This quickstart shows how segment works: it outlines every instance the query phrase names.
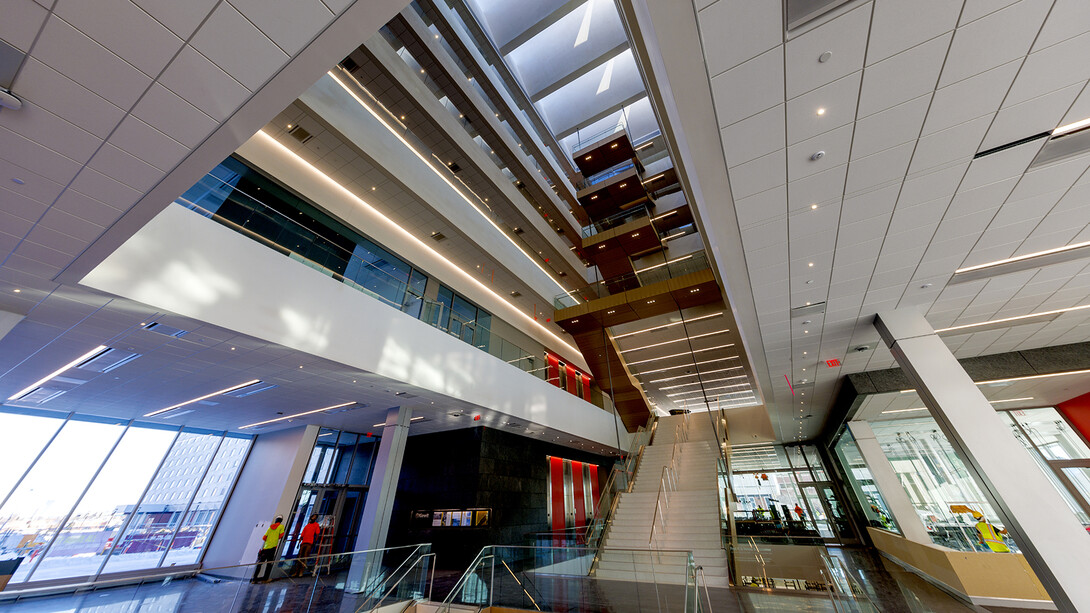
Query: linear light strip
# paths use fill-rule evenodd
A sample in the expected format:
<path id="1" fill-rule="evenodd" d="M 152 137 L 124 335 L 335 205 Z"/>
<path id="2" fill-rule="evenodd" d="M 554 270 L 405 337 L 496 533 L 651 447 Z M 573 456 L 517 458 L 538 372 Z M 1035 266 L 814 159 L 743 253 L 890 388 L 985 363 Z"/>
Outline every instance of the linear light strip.
<path id="1" fill-rule="evenodd" d="M 716 313 L 686 320 L 679 321 L 651 327 L 636 331 L 618 335 L 611 337 L 615 340 L 631 336 L 638 334 L 667 328 L 688 323 L 690 323 L 723 315 L 723 312 Z"/>
<path id="2" fill-rule="evenodd" d="M 240 384 L 198 397 L 190 400 L 148 413 L 143 415 L 145 417 L 151 417 L 159 414 L 213 397 L 234 391 L 263 382 L 259 379 L 255 379 L 244 383 Z"/>
<path id="3" fill-rule="evenodd" d="M 255 427 L 263 425 L 292 419 L 303 416 L 344 407 L 356 404 L 356 402 L 352 401 L 318 409 L 303 412 L 254 423 L 242 426 L 238 429 L 243 429 Z"/>
<path id="4" fill-rule="evenodd" d="M 704 389 L 681 392 L 669 393 L 665 395 L 668 397 L 675 397 L 693 394 L 705 394 L 712 391 L 739 387 L 748 388 L 732 392 L 722 392 L 716 395 L 725 395 L 748 394 L 752 395 L 753 391 L 748 383 L 746 384 L 739 384 L 715 387 Z"/>
<path id="5" fill-rule="evenodd" d="M 1022 397 L 1020 398 L 1016 398 L 999 400 L 995 400 L 989 401 L 991 404 L 995 404 L 1011 402 L 1025 401 L 1034 400 L 1034 397 Z"/>
<path id="6" fill-rule="evenodd" d="M 1054 137 L 1069 133 L 1085 127 L 1090 126 L 1090 117 L 1073 123 L 1058 127 L 1052 131 L 1051 136 Z"/>
<path id="7" fill-rule="evenodd" d="M 674 389 L 696 385 L 701 385 L 705 384 L 740 379 L 748 379 L 748 376 L 744 375 L 729 377 L 708 380 L 662 387 L 658 388 L 660 390 L 665 390 Z"/>
<path id="8" fill-rule="evenodd" d="M 424 416 L 416 416 L 418 417 L 414 417 L 410 418 L 410 422 L 414 422 L 422 420 L 426 419 L 425 418 Z M 379 423 L 377 424 L 373 424 L 373 427 L 383 427 L 387 424 L 383 423 Z"/>
<path id="9" fill-rule="evenodd" d="M 265 138 L 271 144 L 305 168 L 328 183 L 346 196 L 359 204 L 424 250 L 433 254 L 436 258 L 449 266 L 454 271 L 481 289 L 492 295 L 503 304 L 507 305 L 513 313 L 531 325 L 537 327 L 554 340 L 558 345 L 563 347 L 575 355 L 582 355 L 575 348 L 527 314 L 513 305 L 474 276 L 457 266 L 441 255 L 430 246 L 383 214 L 343 185 L 327 175 L 281 143 L 276 139 L 262 130 L 255 135 Z"/>
<path id="10" fill-rule="evenodd" d="M 740 356 L 730 356 L 730 357 L 691 363 L 651 370 L 633 374 L 640 376 L 682 368 L 697 366 L 703 364 L 709 364 L 731 359 L 738 359 Z M 743 369 L 743 366 L 733 366 L 722 370 L 734 370 Z"/>
<path id="11" fill-rule="evenodd" d="M 693 355 L 697 353 L 732 347 L 736 344 L 732 343 L 728 343 L 728 344 L 702 349 L 694 350 L 690 352 L 684 352 L 667 356 L 647 359 L 628 363 L 629 366 L 649 362 L 668 359 L 688 355 Z M 733 358 L 737 358 L 739 356 L 732 356 Z"/>
<path id="12" fill-rule="evenodd" d="M 935 330 L 936 333 L 942 333 L 960 330 L 970 329 L 976 327 L 988 326 L 1032 318 L 1043 317 L 1087 309 L 1090 309 L 1090 304 L 1067 308 L 1006 318 L 951 327 Z"/>
<path id="13" fill-rule="evenodd" d="M 734 370 L 740 369 L 743 367 L 738 366 L 721 369 L 718 369 L 694 373 L 690 373 L 683 375 L 668 377 L 649 381 L 646 383 L 657 383 L 692 377 L 724 372 Z M 730 377 L 733 378 L 746 377 L 744 375 L 737 377 Z"/>
<path id="14" fill-rule="evenodd" d="M 28 394 L 45 383 L 69 369 L 109 349 L 109 347 L 104 345 L 100 345 L 68 363 L 27 387 L 8 398 L 8 400 L 16 400 Z"/>
<path id="15" fill-rule="evenodd" d="M 619 353 L 624 353 L 658 347 L 663 345 L 711 336 L 721 334 L 729 333 L 730 329 L 725 329 L 692 336 L 688 336 L 680 338 L 635 348 L 621 350 Z"/>
<path id="16" fill-rule="evenodd" d="M 468 204 L 477 212 L 532 263 L 550 278 L 559 288 L 563 292 L 569 291 L 559 281 L 533 257 L 528 253 L 516 242 L 497 224 L 442 173 L 420 152 L 368 105 L 335 74 L 331 71 L 326 73 L 331 77 L 351 96 L 389 131 L 393 135 L 409 149 Z M 362 85 L 357 82 L 360 88 L 365 89 Z"/>
<path id="17" fill-rule="evenodd" d="M 1043 256 L 1069 251 L 1086 247 L 1090 247 L 1090 241 L 1064 246 L 1024 255 L 1003 259 L 988 263 L 962 268 L 955 270 L 954 274 L 960 274 L 1003 265 L 1027 260 Z"/>
<path id="18" fill-rule="evenodd" d="M 1082 369 L 1084 370 L 1068 371 L 1064 372 L 1035 375 L 1017 377 L 976 382 L 975 385 L 983 385 L 1000 383 L 1018 381 L 1039 379 L 1080 374 L 1085 374 L 1090 373 L 1090 369 Z"/>
<path id="19" fill-rule="evenodd" d="M 888 414 L 908 412 L 927 410 L 927 407 L 918 407 L 920 408 L 915 408 L 892 410 L 882 411 L 882 414 Z"/>
<path id="20" fill-rule="evenodd" d="M 656 269 L 674 263 L 687 260 L 692 258 L 694 254 L 691 254 L 661 263 L 646 267 L 638 270 L 634 270 L 634 273 L 637 274 Z"/>

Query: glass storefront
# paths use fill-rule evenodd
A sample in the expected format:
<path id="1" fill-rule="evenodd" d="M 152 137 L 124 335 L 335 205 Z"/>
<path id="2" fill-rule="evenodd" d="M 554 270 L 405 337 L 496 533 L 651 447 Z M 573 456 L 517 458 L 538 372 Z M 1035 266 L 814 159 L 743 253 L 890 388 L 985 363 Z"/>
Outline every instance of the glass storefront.
<path id="1" fill-rule="evenodd" d="M 0 454 L 6 463 L 0 478 L 0 558 L 23 558 L 10 583 L 92 579 L 102 574 L 197 562 L 249 448 L 250 437 L 125 420 L 4 408 L 0 410 Z"/>

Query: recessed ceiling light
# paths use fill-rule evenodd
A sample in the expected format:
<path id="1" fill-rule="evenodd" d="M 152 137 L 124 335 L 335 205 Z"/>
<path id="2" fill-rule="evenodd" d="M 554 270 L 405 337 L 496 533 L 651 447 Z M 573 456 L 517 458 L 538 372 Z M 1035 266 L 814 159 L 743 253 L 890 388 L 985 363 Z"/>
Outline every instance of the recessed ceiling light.
<path id="1" fill-rule="evenodd" d="M 809 264 L 808 262 L 808 267 L 813 267 L 815 263 L 811 262 Z"/>
<path id="2" fill-rule="evenodd" d="M 816 114 L 820 116 L 824 115 L 826 111 L 826 109 L 822 107 L 823 108 L 819 108 L 816 110 Z"/>
<path id="3" fill-rule="evenodd" d="M 74 367 L 108 350 L 110 348 L 104 345 L 100 345 L 73 360 L 42 378 L 8 398 L 8 400 L 15 400 L 26 395 L 43 384 L 69 369 Z"/>
<path id="4" fill-rule="evenodd" d="M 21 289 L 16 288 L 16 289 L 13 290 L 14 293 L 21 293 Z"/>
<path id="5" fill-rule="evenodd" d="M 256 379 L 214 392 L 161 409 L 142 415 L 148 417 L 154 416 L 171 410 L 207 399 L 215 396 L 224 394 L 258 384 L 263 381 Z"/>
<path id="6" fill-rule="evenodd" d="M 810 210 L 815 210 L 819 207 L 818 206 L 817 204 L 812 204 L 810 208 L 812 209 Z"/>

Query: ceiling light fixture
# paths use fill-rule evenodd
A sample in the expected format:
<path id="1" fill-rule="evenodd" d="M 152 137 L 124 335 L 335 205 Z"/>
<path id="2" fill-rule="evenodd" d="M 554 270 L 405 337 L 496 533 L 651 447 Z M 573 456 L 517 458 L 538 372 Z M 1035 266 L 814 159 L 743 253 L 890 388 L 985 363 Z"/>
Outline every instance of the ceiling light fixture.
<path id="1" fill-rule="evenodd" d="M 713 379 L 669 386 L 658 388 L 661 390 L 675 389 L 695 385 L 699 385 L 722 382 L 731 380 L 742 379 L 747 379 L 748 377 L 744 375 L 740 375 L 742 376 L 719 378 L 720 379 Z"/>
<path id="2" fill-rule="evenodd" d="M 820 116 L 824 115 L 826 111 L 826 109 L 824 108 L 819 108 L 816 110 L 816 114 Z"/>
<path id="3" fill-rule="evenodd" d="M 1054 137 L 1069 133 L 1090 126 L 1090 117 L 1073 123 L 1058 127 L 1052 131 L 1051 136 Z"/>
<path id="4" fill-rule="evenodd" d="M 426 418 L 423 416 L 419 416 L 415 417 L 411 417 L 410 422 L 414 422 L 423 420 Z M 384 423 L 376 423 L 378 424 L 373 424 L 372 428 L 373 427 L 377 428 L 386 426 L 386 424 Z"/>
<path id="5" fill-rule="evenodd" d="M 690 368 L 697 365 L 716 363 L 731 359 L 738 359 L 739 356 L 732 356 L 725 358 L 715 359 L 685 364 L 645 371 L 640 373 L 633 373 L 638 376 L 642 376 L 655 373 L 682 368 Z M 741 370 L 745 368 L 742 366 L 733 366 L 722 370 Z M 628 366 L 632 366 L 631 362 Z"/>
<path id="6" fill-rule="evenodd" d="M 683 341 L 706 337 L 730 332 L 729 328 L 723 330 L 715 331 L 698 335 L 684 337 L 661 342 L 634 348 L 626 349 L 621 350 L 619 353 L 624 353 L 651 348 Z"/>
<path id="7" fill-rule="evenodd" d="M 28 394 L 55 377 L 70 369 L 107 351 L 110 348 L 104 345 L 100 345 L 54 371 L 8 398 L 8 400 L 16 400 Z"/>
<path id="8" fill-rule="evenodd" d="M 691 373 L 654 380 L 650 380 L 646 383 L 657 383 L 703 375 L 713 374 L 723 372 L 741 369 L 742 367 L 738 366 L 726 368 L 710 370 L 701 372 Z M 729 377 L 729 379 L 748 378 L 746 374 L 733 377 Z"/>
<path id="9" fill-rule="evenodd" d="M 629 362 L 628 365 L 631 366 L 643 363 L 674 358 L 704 352 L 733 347 L 735 343 L 731 343 L 704 349 L 695 350 L 691 352 L 684 352 L 667 356 L 647 359 L 639 361 Z M 731 356 L 724 359 L 734 359 L 739 356 Z"/>
<path id="10" fill-rule="evenodd" d="M 978 329 L 986 327 L 1007 327 L 1003 325 L 1016 321 L 1053 316 L 1057 317 L 1061 314 L 1068 312 L 1090 309 L 1090 304 L 1055 310 L 1000 319 L 956 326 L 935 330 L 936 333 L 945 333 L 955 331 Z"/>
<path id="11" fill-rule="evenodd" d="M 250 381 L 227 388 L 211 393 L 180 403 L 161 409 L 142 415 L 145 417 L 150 417 L 173 410 L 174 409 L 204 400 L 216 396 L 224 394 L 261 383 L 263 381 L 255 379 Z"/>
<path id="12" fill-rule="evenodd" d="M 1022 397 L 1020 398 L 1016 398 L 999 400 L 995 400 L 989 401 L 991 404 L 995 404 L 1012 402 L 1027 401 L 1034 400 L 1034 397 Z"/>
<path id="13" fill-rule="evenodd" d="M 882 414 L 888 414 L 908 412 L 927 410 L 926 406 L 917 408 L 902 409 L 882 411 Z"/>
<path id="14" fill-rule="evenodd" d="M 1090 241 L 1078 243 L 972 266 L 956 269 L 950 283 L 959 283 L 1032 269 L 1075 260 L 1090 257 Z"/>
<path id="15" fill-rule="evenodd" d="M 337 409 L 356 404 L 356 402 L 352 401 L 318 409 L 303 412 L 254 423 L 242 426 L 238 429 L 245 429 L 296 418 L 316 413 Z"/>
<path id="16" fill-rule="evenodd" d="M 1070 371 L 1037 375 L 1033 375 L 976 382 L 976 386 L 1011 382 L 1065 376 L 1090 373 L 1090 369 L 1081 369 L 1083 370 Z"/>
<path id="17" fill-rule="evenodd" d="M 523 320 L 539 329 L 572 355 L 581 355 L 576 348 L 541 324 L 532 317 L 502 297 L 474 275 L 456 265 L 420 239 L 384 215 L 364 200 L 332 178 L 324 173 L 262 130 L 256 134 L 254 138 L 263 137 L 270 146 L 277 148 L 280 152 L 335 188 L 347 197 L 359 204 L 415 244 L 435 256 L 437 260 L 465 278 L 468 282 L 493 296 L 501 303 L 508 307 L 513 318 Z M 509 235 L 501 230 L 505 237 Z"/>
<path id="18" fill-rule="evenodd" d="M 712 314 L 665 324 L 654 326 L 636 331 L 613 336 L 612 338 L 615 340 L 647 332 L 660 330 L 675 326 L 698 321 L 705 320 L 710 318 L 722 316 L 724 312 L 718 312 Z"/>

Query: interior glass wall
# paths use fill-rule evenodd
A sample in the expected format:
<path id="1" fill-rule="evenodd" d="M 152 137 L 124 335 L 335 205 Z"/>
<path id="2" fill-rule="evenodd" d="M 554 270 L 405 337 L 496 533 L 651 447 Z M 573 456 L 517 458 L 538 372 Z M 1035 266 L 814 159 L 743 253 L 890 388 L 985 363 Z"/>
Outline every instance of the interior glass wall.
<path id="1" fill-rule="evenodd" d="M 834 454 L 845 472 L 843 480 L 849 488 L 865 518 L 867 525 L 899 533 L 900 531 L 866 464 L 851 432 L 846 429 L 834 446 Z"/>
<path id="2" fill-rule="evenodd" d="M 105 573 L 154 568 L 164 564 L 164 555 L 173 544 L 189 553 L 166 564 L 197 562 L 204 540 L 178 530 L 183 516 L 197 502 L 192 494 L 215 479 L 220 487 L 211 487 L 205 500 L 200 501 L 203 510 L 212 512 L 206 523 L 211 529 L 249 448 L 250 438 L 172 426 L 51 412 L 2 408 L 0 412 L 0 451 L 8 460 L 0 481 L 0 559 L 22 558 L 10 583 L 88 580 Z M 233 450 L 232 458 L 217 470 L 208 468 L 215 449 L 227 447 Z"/>

